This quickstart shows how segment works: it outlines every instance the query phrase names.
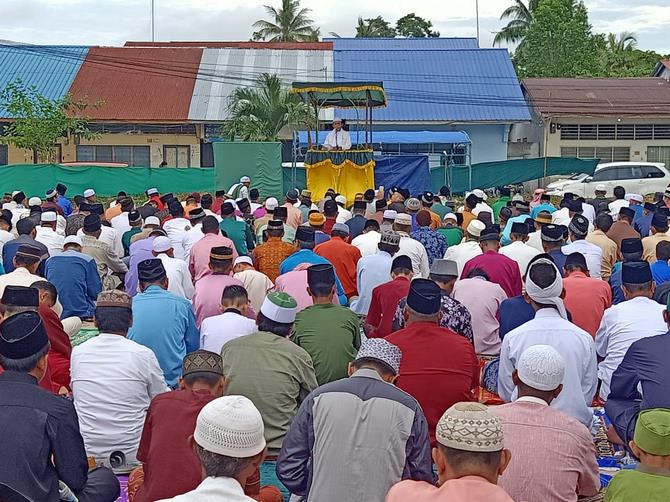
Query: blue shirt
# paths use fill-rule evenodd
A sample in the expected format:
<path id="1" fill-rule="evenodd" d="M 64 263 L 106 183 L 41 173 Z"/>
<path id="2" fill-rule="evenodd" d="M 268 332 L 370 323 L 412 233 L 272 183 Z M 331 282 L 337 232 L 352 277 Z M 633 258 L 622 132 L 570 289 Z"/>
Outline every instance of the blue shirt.
<path id="1" fill-rule="evenodd" d="M 317 264 L 328 264 L 332 265 L 328 260 L 316 254 L 313 250 L 307 249 L 302 249 L 286 257 L 280 266 L 280 275 L 281 275 L 294 270 L 299 265 L 303 263 L 307 263 L 312 265 Z M 347 305 L 348 300 L 340 281 L 336 275 L 335 279 L 336 283 L 338 297 L 341 305 Z"/>
<path id="2" fill-rule="evenodd" d="M 537 206 L 532 209 L 530 214 L 531 218 L 535 219 L 540 212 L 547 212 L 552 213 L 556 211 L 557 209 L 552 205 L 548 203 L 544 203 Z"/>
<path id="3" fill-rule="evenodd" d="M 429 265 L 432 265 L 434 259 L 442 259 L 446 252 L 448 245 L 446 237 L 440 233 L 427 227 L 420 227 L 410 234 L 411 238 L 423 244 L 428 256 Z"/>
<path id="4" fill-rule="evenodd" d="M 71 249 L 47 259 L 45 266 L 45 278 L 54 285 L 58 292 L 58 297 L 63 307 L 62 319 L 73 316 L 83 318 L 90 318 L 94 316 L 96 299 L 102 288 L 101 281 L 94 258 L 86 254 Z"/>
<path id="5" fill-rule="evenodd" d="M 653 216 L 653 213 L 649 213 L 649 214 L 645 216 L 643 215 L 635 220 L 634 225 L 634 229 L 639 233 L 642 238 L 649 236 L 651 231 L 651 224 Z"/>
<path id="6" fill-rule="evenodd" d="M 69 199 L 68 199 L 63 196 L 59 196 L 57 203 L 61 208 L 63 211 L 63 215 L 67 218 L 71 213 L 72 215 L 72 205 Z"/>
<path id="7" fill-rule="evenodd" d="M 609 282 L 612 293 L 612 304 L 615 305 L 625 301 L 625 297 L 622 288 L 622 271 L 621 262 L 617 262 L 612 268 L 611 276 L 610 277 Z"/>
<path id="8" fill-rule="evenodd" d="M 528 214 L 523 214 L 511 218 L 507 221 L 506 225 L 502 233 L 501 241 L 501 245 L 503 246 L 511 244 L 511 236 L 510 238 L 512 224 L 515 222 L 519 222 L 523 223 L 523 222 L 532 217 Z"/>
<path id="9" fill-rule="evenodd" d="M 37 275 L 44 276 L 44 271 L 45 261 L 49 256 L 48 250 L 44 244 L 33 239 L 28 235 L 21 235 L 13 240 L 7 242 L 3 245 L 2 252 L 2 260 L 5 273 L 9 273 L 13 272 L 15 268 L 13 262 L 13 258 L 21 245 L 26 244 L 38 248 L 42 253 L 42 260 L 37 270 Z"/>
<path id="10" fill-rule="evenodd" d="M 154 353 L 163 371 L 167 383 L 171 388 L 175 387 L 182 372 L 182 362 L 185 355 L 199 349 L 199 333 L 196 327 L 195 316 L 190 302 L 155 285 L 151 285 L 143 292 L 135 296 L 132 303 L 133 323 L 127 338 L 151 349 Z"/>
<path id="11" fill-rule="evenodd" d="M 563 270 L 567 257 L 560 249 L 550 250 L 547 254 L 549 254 L 553 260 L 561 275 L 563 278 Z"/>
<path id="12" fill-rule="evenodd" d="M 319 230 L 315 231 L 315 245 L 318 245 L 322 243 L 326 242 L 330 240 L 330 236 L 324 232 Z"/>
<path id="13" fill-rule="evenodd" d="M 358 236 L 362 234 L 366 221 L 367 221 L 365 217 L 361 215 L 355 215 L 345 223 L 348 227 L 350 232 L 350 238 L 353 239 Z"/>
<path id="14" fill-rule="evenodd" d="M 519 295 L 505 300 L 500 304 L 499 311 L 499 334 L 501 341 L 507 333 L 531 320 L 535 318 L 535 312 L 532 306 L 526 302 L 523 296 Z"/>
<path id="15" fill-rule="evenodd" d="M 666 261 L 658 260 L 650 266 L 653 278 L 657 285 L 670 281 L 670 267 Z"/>

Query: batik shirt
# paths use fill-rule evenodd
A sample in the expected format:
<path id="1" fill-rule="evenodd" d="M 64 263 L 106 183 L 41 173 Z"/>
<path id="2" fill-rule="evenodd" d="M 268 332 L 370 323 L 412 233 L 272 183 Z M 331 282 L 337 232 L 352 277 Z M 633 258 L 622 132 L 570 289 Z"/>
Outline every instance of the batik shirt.
<path id="1" fill-rule="evenodd" d="M 428 256 L 429 265 L 432 265 L 433 259 L 442 259 L 446 252 L 448 245 L 447 239 L 441 234 L 427 227 L 420 227 L 411 233 L 411 237 L 424 245 Z"/>

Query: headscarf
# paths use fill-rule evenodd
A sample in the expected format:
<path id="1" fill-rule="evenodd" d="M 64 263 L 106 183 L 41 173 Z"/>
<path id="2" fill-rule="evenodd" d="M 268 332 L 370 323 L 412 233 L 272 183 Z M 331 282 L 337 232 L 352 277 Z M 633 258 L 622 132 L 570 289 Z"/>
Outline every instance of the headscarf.
<path id="1" fill-rule="evenodd" d="M 534 191 L 533 197 L 530 203 L 530 205 L 531 209 L 541 204 L 541 195 L 546 192 L 545 191 L 544 189 L 539 188 Z"/>
<path id="2" fill-rule="evenodd" d="M 540 304 L 547 304 L 554 305 L 563 319 L 568 319 L 566 310 L 563 301 L 560 297 L 562 293 L 563 289 L 562 279 L 560 273 L 553 262 L 546 258 L 542 258 L 535 261 L 529 268 L 526 278 L 525 287 L 526 293 L 531 299 Z M 539 264 L 549 264 L 556 270 L 555 279 L 553 283 L 543 289 L 533 282 L 531 278 L 531 269 Z"/>

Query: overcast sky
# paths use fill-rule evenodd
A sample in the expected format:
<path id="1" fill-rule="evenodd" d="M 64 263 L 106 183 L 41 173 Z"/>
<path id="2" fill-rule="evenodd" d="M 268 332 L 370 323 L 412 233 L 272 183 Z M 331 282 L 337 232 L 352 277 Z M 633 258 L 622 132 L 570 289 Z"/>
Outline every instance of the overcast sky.
<path id="1" fill-rule="evenodd" d="M 39 44 L 121 45 L 127 40 L 150 40 L 150 0 L 0 0 L 0 39 Z M 357 16 L 372 17 L 380 15 L 393 22 L 398 18 L 411 11 L 432 21 L 442 36 L 476 36 L 475 0 L 415 0 L 411 2 L 383 0 L 303 0 L 302 5 L 312 9 L 312 17 L 325 37 L 331 31 L 343 36 L 354 36 Z M 160 41 L 177 40 L 249 40 L 253 22 L 264 17 L 263 4 L 279 5 L 281 0 L 156 0 L 156 39 Z M 670 53 L 670 0 L 585 0 L 594 30 L 598 32 L 620 32 L 626 30 L 636 32 L 640 49 L 655 50 L 663 54 Z M 481 46 L 490 46 L 494 35 L 504 24 L 499 19 L 500 12 L 512 2 L 508 0 L 479 0 Z"/>

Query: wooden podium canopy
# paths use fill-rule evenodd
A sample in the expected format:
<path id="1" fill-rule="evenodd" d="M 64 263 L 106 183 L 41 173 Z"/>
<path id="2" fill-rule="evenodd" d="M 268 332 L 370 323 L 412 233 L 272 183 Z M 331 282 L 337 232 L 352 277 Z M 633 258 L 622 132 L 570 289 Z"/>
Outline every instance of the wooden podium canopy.
<path id="1" fill-rule="evenodd" d="M 312 102 L 320 108 L 365 108 L 386 107 L 387 101 L 382 82 L 293 82 L 291 92 L 300 95 L 304 102 Z"/>

